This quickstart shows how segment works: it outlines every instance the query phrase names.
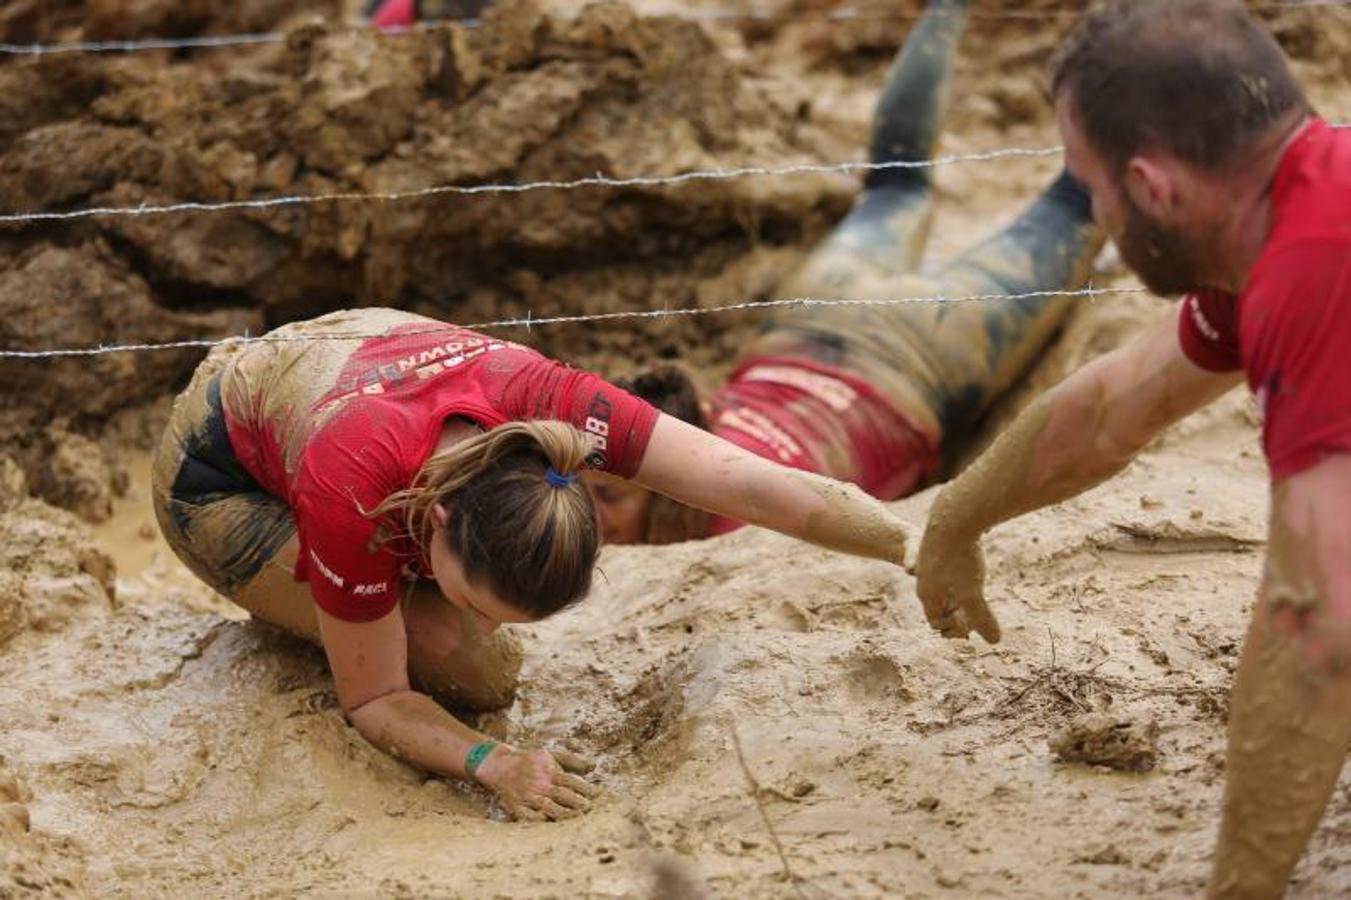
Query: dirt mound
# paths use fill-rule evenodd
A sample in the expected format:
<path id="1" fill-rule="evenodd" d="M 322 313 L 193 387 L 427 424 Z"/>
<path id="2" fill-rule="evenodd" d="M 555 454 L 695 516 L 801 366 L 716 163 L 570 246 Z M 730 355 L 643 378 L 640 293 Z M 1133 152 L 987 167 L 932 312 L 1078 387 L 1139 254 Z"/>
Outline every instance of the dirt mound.
<path id="1" fill-rule="evenodd" d="M 92 537 L 74 515 L 28 497 L 22 469 L 9 456 L 0 456 L 0 644 L 26 630 L 45 632 L 58 630 L 93 607 L 110 606 L 115 593 L 115 570 L 113 560 L 95 544 Z"/>
<path id="2" fill-rule="evenodd" d="M 284 0 L 239 0 L 226 4 L 204 0 L 10 0 L 0 11 L 0 41 L 12 43 L 46 43 L 77 40 L 92 41 L 261 32 L 280 27 L 297 14 L 320 15 L 337 22 L 351 4 L 336 0 L 306 0 L 302 4 Z"/>
<path id="3" fill-rule="evenodd" d="M 0 139 L 0 194 L 11 212 L 346 192 L 414 191 L 434 186 L 668 173 L 761 161 L 807 161 L 799 121 L 743 82 L 698 24 L 671 19 L 642 20 L 621 4 L 591 6 L 576 19 L 552 20 L 527 1 L 496 5 L 482 29 L 450 27 L 399 37 L 313 24 L 292 31 L 284 48 L 218 52 L 210 64 L 174 64 L 143 56 L 36 59 L 0 65 L 0 89 L 12 126 Z M 676 188 L 594 189 L 437 197 L 396 203 L 346 202 L 220 213 L 96 218 L 57 227 L 16 226 L 1 230 L 0 339 L 18 349 L 142 339 L 159 341 L 254 329 L 347 306 L 397 305 L 460 321 L 735 301 L 767 290 L 774 247 L 795 248 L 816 235 L 850 203 L 849 180 L 804 177 L 697 182 Z M 188 352 L 0 367 L 37 407 L 97 415 L 166 391 L 200 355 Z M 717 343 L 726 321 L 667 325 L 638 335 L 628 327 L 536 331 L 525 337 L 570 358 Z"/>
<path id="4" fill-rule="evenodd" d="M 82 895 L 82 866 L 70 857 L 71 844 L 67 841 L 53 841 L 42 835 L 30 835 L 31 817 L 24 802 L 26 795 L 20 785 L 4 768 L 4 760 L 0 757 L 0 895 L 7 897 L 45 896 L 54 897 Z"/>

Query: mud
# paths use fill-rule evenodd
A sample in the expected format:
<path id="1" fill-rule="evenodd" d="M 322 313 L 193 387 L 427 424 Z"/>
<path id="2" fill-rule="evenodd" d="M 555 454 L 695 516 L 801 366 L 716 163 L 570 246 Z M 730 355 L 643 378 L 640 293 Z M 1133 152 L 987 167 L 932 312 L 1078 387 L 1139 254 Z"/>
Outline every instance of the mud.
<path id="1" fill-rule="evenodd" d="M 473 724 L 521 746 L 569 746 L 598 762 L 593 778 L 607 790 L 590 814 L 567 825 L 509 824 L 477 789 L 424 777 L 366 744 L 341 718 L 320 651 L 245 618 L 193 579 L 150 529 L 149 453 L 199 352 L 183 351 L 0 367 L 0 895 L 183 896 L 373 895 L 778 897 L 796 892 L 856 897 L 1141 897 L 1197 895 L 1205 886 L 1221 802 L 1228 695 L 1265 552 L 1267 492 L 1252 403 L 1238 391 L 1165 434 L 1120 476 L 1083 496 L 993 530 L 986 544 L 990 602 L 1004 629 L 1000 645 L 944 641 L 927 630 L 910 578 L 893 565 L 840 556 L 750 529 L 710 542 L 604 551 L 594 598 L 548 624 L 518 629 L 526 658 L 515 704 Z M 397 44 L 300 22 L 329 3 L 14 0 L 0 8 L 0 40 L 296 28 L 288 46 L 261 50 L 0 62 L 0 206 L 11 209 L 560 177 L 859 158 L 879 80 L 905 23 L 806 19 L 702 25 L 635 20 L 613 5 L 572 23 L 546 24 L 518 5 L 478 33 L 439 32 Z M 719 303 L 767 293 L 854 196 L 849 178 L 750 179 L 661 190 L 532 195 L 4 229 L 0 236 L 0 344 L 25 347 L 219 335 L 376 300 L 455 319 Z M 1034 79 L 1062 24 L 976 20 L 964 44 L 942 153 L 1057 143 Z M 757 317 L 601 329 L 541 328 L 507 334 L 621 375 L 654 358 L 688 356 L 702 381 L 714 382 Z M 1003 223 L 1054 176 L 1056 159 L 941 168 L 929 270 Z M 1273 24 L 1327 117 L 1351 122 L 1351 17 L 1342 9 L 1286 10 Z M 1085 303 L 1029 381 L 1038 390 L 1162 314 L 1157 300 L 1131 296 Z M 1050 742 L 1085 714 L 1157 724 L 1155 767 L 1143 773 L 1057 762 Z M 1344 773 L 1288 890 L 1297 899 L 1351 894 L 1351 781 Z M 923 522 L 931 493 L 893 506 L 908 523 Z M 1110 253 L 1099 260 L 1096 285 L 1124 283 Z M 993 426 L 1025 403 L 1027 387 L 987 420 Z M 831 4 L 793 2 L 784 9 L 817 14 Z"/>
<path id="2" fill-rule="evenodd" d="M 1104 714 L 1088 714 L 1072 720 L 1066 729 L 1052 739 L 1051 747 L 1057 759 L 1066 762 L 1076 762 L 1119 770 L 1143 772 L 1155 767 L 1158 755 L 1158 725 L 1153 719 L 1147 718 L 1141 721 Z"/>
<path id="3" fill-rule="evenodd" d="M 699 25 L 674 19 L 639 19 L 624 5 L 595 5 L 574 19 L 554 20 L 526 0 L 499 4 L 481 29 L 450 28 L 396 38 L 315 22 L 293 30 L 286 46 L 213 52 L 194 65 L 156 56 L 84 56 L 15 61 L 0 65 L 0 92 L 26 131 L 0 136 L 0 192 L 8 211 L 355 191 L 408 191 L 436 185 L 647 174 L 813 158 L 821 132 L 773 103 L 725 59 Z M 666 305 L 675 308 L 747 299 L 770 289 L 775 248 L 795 248 L 819 235 L 849 205 L 853 190 L 849 179 L 808 176 L 704 182 L 673 189 L 545 191 L 387 203 L 334 203 L 260 211 L 95 219 L 56 228 L 20 225 L 0 229 L 0 339 L 22 349 L 131 340 L 161 341 L 270 326 L 348 306 L 391 305 L 462 321 Z M 51 391 L 26 381 L 32 369 L 6 363 L 0 375 L 67 413 L 95 416 L 159 394 L 182 380 L 199 354 L 166 354 L 48 363 Z M 708 318 L 641 331 L 626 327 L 554 330 L 532 336 L 554 353 L 584 360 L 597 352 L 674 354 L 677 347 L 702 345 L 729 357 L 728 320 Z M 50 79 L 70 86 L 71 99 L 31 88 Z M 63 295 L 61 317 L 35 299 Z M 145 309 L 127 318 L 109 310 Z"/>

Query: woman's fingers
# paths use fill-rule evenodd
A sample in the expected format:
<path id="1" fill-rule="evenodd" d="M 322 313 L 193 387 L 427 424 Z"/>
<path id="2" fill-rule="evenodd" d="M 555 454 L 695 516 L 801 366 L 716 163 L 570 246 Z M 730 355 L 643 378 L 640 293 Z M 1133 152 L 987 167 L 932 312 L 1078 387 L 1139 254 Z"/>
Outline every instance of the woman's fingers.
<path id="1" fill-rule="evenodd" d="M 517 821 L 528 821 L 539 822 L 546 821 L 546 817 L 543 813 L 522 804 L 509 804 L 506 811 Z"/>
<path id="2" fill-rule="evenodd" d="M 583 812 L 590 810 L 591 802 L 589 798 L 570 788 L 557 784 L 549 793 L 549 797 L 558 804 L 572 810 Z"/>
<path id="3" fill-rule="evenodd" d="M 577 776 L 565 773 L 555 775 L 554 781 L 555 785 L 564 786 L 576 792 L 589 799 L 593 799 L 601 795 L 601 788 Z"/>
<path id="4" fill-rule="evenodd" d="M 578 815 L 580 811 L 567 808 L 547 797 L 538 797 L 535 807 L 547 818 L 555 821 L 572 817 Z"/>
<path id="5" fill-rule="evenodd" d="M 566 749 L 557 749 L 552 751 L 554 758 L 565 771 L 576 774 L 588 774 L 595 769 L 595 763 L 591 759 Z"/>

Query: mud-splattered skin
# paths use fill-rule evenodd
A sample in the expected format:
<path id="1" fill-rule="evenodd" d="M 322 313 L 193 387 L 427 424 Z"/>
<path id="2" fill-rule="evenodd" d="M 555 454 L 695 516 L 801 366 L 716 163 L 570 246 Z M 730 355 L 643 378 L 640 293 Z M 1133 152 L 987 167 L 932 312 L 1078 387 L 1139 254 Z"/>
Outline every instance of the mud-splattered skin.
<path id="1" fill-rule="evenodd" d="M 1292 871 L 1325 809 L 1351 746 L 1351 557 L 1351 527 L 1346 523 L 1345 504 L 1351 493 L 1351 458 L 1329 460 L 1275 488 L 1272 501 L 1269 552 L 1254 617 L 1245 642 L 1232 696 L 1224 814 L 1209 895 L 1215 898 L 1272 898 L 1282 896 Z"/>

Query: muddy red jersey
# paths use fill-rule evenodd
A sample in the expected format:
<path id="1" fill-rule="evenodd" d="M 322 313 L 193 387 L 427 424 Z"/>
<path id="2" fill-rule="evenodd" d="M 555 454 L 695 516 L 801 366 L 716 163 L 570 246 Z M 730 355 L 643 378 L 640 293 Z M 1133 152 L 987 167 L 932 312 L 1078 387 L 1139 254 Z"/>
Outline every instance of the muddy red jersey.
<path id="1" fill-rule="evenodd" d="M 287 501 L 295 516 L 300 548 L 296 578 L 309 581 L 316 603 L 329 614 L 352 621 L 368 621 L 386 615 L 397 603 L 401 571 L 421 556 L 409 541 L 383 539 L 396 525 L 366 515 L 392 493 L 408 487 L 435 447 L 447 418 L 461 417 L 487 430 L 514 420 L 561 420 L 589 433 L 595 440 L 594 466 L 630 478 L 639 466 L 658 415 L 653 407 L 595 376 L 554 362 L 527 348 L 423 317 L 391 310 L 367 309 L 337 313 L 277 329 L 266 341 L 248 345 L 222 374 L 222 398 L 231 444 L 240 463 L 270 493 Z"/>
<path id="2" fill-rule="evenodd" d="M 1180 312 L 1179 337 L 1184 352 L 1197 365 L 1215 372 L 1243 370 L 1264 412 L 1263 442 L 1273 481 L 1279 481 L 1312 466 L 1328 455 L 1351 452 L 1351 273 L 1351 129 L 1336 129 L 1316 120 L 1304 128 L 1285 153 L 1272 183 L 1270 232 L 1242 293 L 1236 297 L 1218 292 L 1199 292 L 1185 298 Z"/>
<path id="3" fill-rule="evenodd" d="M 716 435 L 755 454 L 787 466 L 855 484 L 881 500 L 895 500 L 909 493 L 932 474 L 937 462 L 936 438 L 928 440 L 868 384 L 834 367 L 797 357 L 785 358 L 758 357 L 744 361 L 712 399 L 712 430 Z M 710 534 L 721 534 L 739 527 L 743 523 L 717 516 L 710 522 Z"/>
<path id="4" fill-rule="evenodd" d="M 392 30 L 408 28 L 415 24 L 417 17 L 415 0 L 385 0 L 372 15 L 370 21 L 371 25 L 382 30 Z"/>

